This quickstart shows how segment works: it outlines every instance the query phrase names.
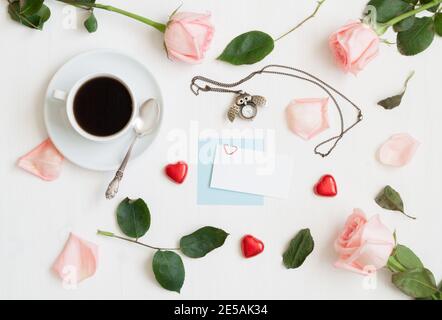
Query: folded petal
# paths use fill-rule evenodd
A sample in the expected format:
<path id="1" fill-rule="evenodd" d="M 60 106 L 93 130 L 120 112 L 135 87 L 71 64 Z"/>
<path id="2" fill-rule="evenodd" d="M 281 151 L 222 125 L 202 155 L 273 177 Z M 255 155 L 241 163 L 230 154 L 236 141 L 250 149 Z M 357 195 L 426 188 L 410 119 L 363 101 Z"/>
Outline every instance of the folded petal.
<path id="1" fill-rule="evenodd" d="M 386 165 L 392 166 L 399 167 L 403 166 L 409 163 L 413 157 L 419 145 L 419 142 L 407 133 L 402 133 L 391 136 L 380 148 L 378 154 L 378 158 L 380 162 Z"/>
<path id="2" fill-rule="evenodd" d="M 328 98 L 314 98 L 310 99 L 297 99 L 292 101 L 286 108 L 287 122 L 290 130 L 302 138 L 308 140 L 330 127 L 329 126 L 327 108 Z"/>
<path id="3" fill-rule="evenodd" d="M 362 233 L 365 225 L 367 221 L 365 214 L 361 209 L 355 208 L 353 212 L 348 218 L 344 228 L 337 240 L 335 242 L 335 249 L 340 255 L 347 256 L 351 254 L 361 245 L 362 239 Z"/>
<path id="4" fill-rule="evenodd" d="M 381 221 L 379 215 L 376 215 L 369 219 L 364 228 L 362 234 L 362 241 L 367 241 L 373 244 L 377 243 L 378 244 L 384 244 L 388 246 L 394 247 L 395 243 L 393 232 L 386 227 Z"/>
<path id="5" fill-rule="evenodd" d="M 39 177 L 44 180 L 49 181 L 55 180 L 59 175 L 61 170 L 61 166 L 64 158 L 56 148 L 53 144 L 50 139 L 47 139 L 38 146 L 28 153 L 20 158 L 19 159 L 17 165 L 21 168 Z"/>
<path id="6" fill-rule="evenodd" d="M 358 273 L 362 275 L 369 275 L 370 273 L 369 271 L 363 268 L 355 263 L 352 262 L 350 263 L 345 260 L 341 260 L 336 261 L 334 265 L 338 268 L 353 272 Z"/>
<path id="7" fill-rule="evenodd" d="M 98 260 L 98 246 L 90 242 L 86 241 L 71 233 L 67 242 L 63 250 L 58 257 L 53 265 L 53 269 L 64 282 L 68 282 L 71 284 L 76 284 L 94 275 L 96 271 Z"/>

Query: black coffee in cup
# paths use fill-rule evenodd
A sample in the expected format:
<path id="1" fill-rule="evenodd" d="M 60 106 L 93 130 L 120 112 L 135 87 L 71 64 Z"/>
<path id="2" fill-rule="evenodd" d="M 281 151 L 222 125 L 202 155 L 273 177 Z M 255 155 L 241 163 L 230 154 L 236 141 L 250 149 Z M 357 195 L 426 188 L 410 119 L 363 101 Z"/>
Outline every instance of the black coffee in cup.
<path id="1" fill-rule="evenodd" d="M 73 112 L 77 123 L 83 130 L 92 135 L 102 137 L 110 136 L 117 133 L 126 127 L 131 118 L 134 104 L 131 94 L 125 85 L 116 79 L 109 77 L 103 76 L 88 80 L 78 89 L 73 102 Z"/>

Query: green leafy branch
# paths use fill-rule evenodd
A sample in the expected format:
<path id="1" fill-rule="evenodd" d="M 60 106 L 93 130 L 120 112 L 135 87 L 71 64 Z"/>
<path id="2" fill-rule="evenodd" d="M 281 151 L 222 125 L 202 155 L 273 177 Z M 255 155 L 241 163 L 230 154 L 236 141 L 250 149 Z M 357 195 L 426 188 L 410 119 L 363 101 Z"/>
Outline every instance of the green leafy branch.
<path id="1" fill-rule="evenodd" d="M 397 244 L 387 263 L 387 268 L 393 273 L 392 278 L 392 283 L 405 294 L 415 299 L 434 300 L 442 300 L 442 282 L 437 286 L 433 273 L 425 267 L 421 261 L 413 251 L 404 245 Z"/>
<path id="2" fill-rule="evenodd" d="M 291 29 L 275 39 L 265 32 L 259 31 L 250 31 L 242 34 L 234 38 L 227 46 L 218 58 L 218 60 L 226 62 L 235 65 L 253 64 L 262 60 L 274 50 L 275 42 L 280 40 L 299 28 L 308 21 L 314 18 L 325 1 L 326 0 L 319 0 L 315 9 L 312 14 L 307 17 Z"/>
<path id="3" fill-rule="evenodd" d="M 384 34 L 390 27 L 397 33 L 396 40 L 396 44 L 399 52 L 404 55 L 409 56 L 419 54 L 428 48 L 432 43 L 436 35 L 442 36 L 442 16 L 441 9 L 442 0 L 372 0 L 367 4 L 368 8 L 375 8 L 375 22 L 374 29 L 380 35 Z M 432 15 L 418 17 L 419 14 L 426 11 Z M 368 14 L 366 18 L 374 13 L 367 9 Z"/>
<path id="4" fill-rule="evenodd" d="M 44 4 L 44 0 L 9 0 L 8 12 L 12 19 L 28 27 L 35 29 L 42 30 L 45 23 L 50 18 L 51 14 L 50 9 Z M 95 0 L 55 0 L 90 12 L 88 18 L 84 21 L 84 25 L 88 32 L 92 33 L 96 31 L 98 27 L 98 22 L 94 14 L 94 9 L 98 9 L 116 13 L 138 21 L 154 28 L 163 33 L 165 32 L 166 26 L 165 24 L 157 22 L 145 17 L 139 15 L 113 6 L 96 3 Z"/>
<path id="5" fill-rule="evenodd" d="M 152 268 L 156 279 L 163 288 L 171 291 L 180 292 L 185 280 L 185 270 L 183 262 L 181 258 L 175 251 L 179 251 L 186 256 L 192 258 L 200 258 L 205 256 L 210 252 L 222 246 L 229 234 L 218 228 L 208 226 L 201 228 L 190 234 L 182 237 L 178 248 L 164 248 L 150 245 L 140 242 L 139 239 L 145 235 L 150 228 L 151 218 L 149 209 L 143 199 L 132 200 L 126 197 L 119 205 L 116 214 L 118 224 L 121 230 L 128 238 L 117 235 L 112 232 L 98 230 L 96 234 L 117 239 L 136 244 L 151 249 L 156 250 L 152 264 Z"/>

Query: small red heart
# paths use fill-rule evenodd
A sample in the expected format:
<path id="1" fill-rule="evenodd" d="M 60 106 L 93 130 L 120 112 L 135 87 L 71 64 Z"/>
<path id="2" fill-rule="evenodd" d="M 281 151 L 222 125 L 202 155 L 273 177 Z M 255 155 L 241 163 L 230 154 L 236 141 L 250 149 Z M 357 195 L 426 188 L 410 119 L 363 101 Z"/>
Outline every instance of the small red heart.
<path id="1" fill-rule="evenodd" d="M 188 169 L 188 164 L 182 161 L 179 161 L 178 163 L 172 164 L 167 165 L 165 169 L 166 174 L 174 181 L 177 183 L 182 184 L 185 179 L 187 175 Z"/>
<path id="2" fill-rule="evenodd" d="M 333 197 L 337 195 L 337 186 L 334 177 L 331 175 L 324 175 L 315 186 L 314 189 L 315 194 L 326 197 Z"/>
<path id="3" fill-rule="evenodd" d="M 260 240 L 250 235 L 247 235 L 243 237 L 241 245 L 242 251 L 245 258 L 250 258 L 259 254 L 264 251 L 264 243 Z"/>

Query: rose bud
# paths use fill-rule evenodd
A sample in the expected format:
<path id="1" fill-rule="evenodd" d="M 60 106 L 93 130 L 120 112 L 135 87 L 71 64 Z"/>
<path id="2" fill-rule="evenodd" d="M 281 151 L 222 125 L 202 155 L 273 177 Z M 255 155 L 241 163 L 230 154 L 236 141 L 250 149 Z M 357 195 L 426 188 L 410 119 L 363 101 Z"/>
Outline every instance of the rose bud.
<path id="1" fill-rule="evenodd" d="M 376 32 L 369 26 L 359 21 L 352 21 L 331 35 L 329 41 L 329 45 L 334 55 L 338 66 L 346 72 L 350 72 L 355 75 L 361 71 L 369 62 L 375 58 L 378 53 L 380 40 Z"/>
<path id="2" fill-rule="evenodd" d="M 202 14 L 186 12 L 178 12 L 172 16 L 166 27 L 164 40 L 167 53 L 170 59 L 177 61 L 181 61 L 194 64 L 196 63 L 200 63 L 204 57 L 205 53 L 208 49 L 214 34 L 214 27 L 211 23 L 210 18 L 210 14 Z"/>

